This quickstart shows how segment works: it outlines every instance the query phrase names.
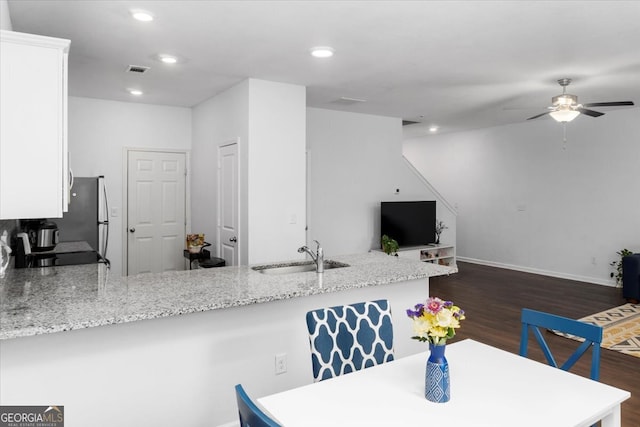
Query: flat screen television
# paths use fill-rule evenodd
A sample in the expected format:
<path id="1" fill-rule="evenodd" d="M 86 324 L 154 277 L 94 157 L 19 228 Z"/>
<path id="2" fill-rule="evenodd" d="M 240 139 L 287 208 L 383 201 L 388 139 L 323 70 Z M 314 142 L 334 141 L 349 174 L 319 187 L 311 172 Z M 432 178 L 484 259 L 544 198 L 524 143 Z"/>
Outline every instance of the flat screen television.
<path id="1" fill-rule="evenodd" d="M 400 247 L 405 247 L 426 245 L 435 242 L 436 238 L 435 234 L 436 218 L 436 201 L 399 201 L 397 202 L 381 202 L 381 236 L 386 235 L 397 241 Z"/>

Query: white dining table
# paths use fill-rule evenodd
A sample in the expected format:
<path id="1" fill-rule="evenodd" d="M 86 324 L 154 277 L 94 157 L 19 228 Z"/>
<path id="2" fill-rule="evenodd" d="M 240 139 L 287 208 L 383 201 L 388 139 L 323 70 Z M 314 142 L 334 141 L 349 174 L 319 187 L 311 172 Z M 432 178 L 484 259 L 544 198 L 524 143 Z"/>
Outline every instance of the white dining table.
<path id="1" fill-rule="evenodd" d="M 528 426 L 547 427 L 590 426 L 600 419 L 603 427 L 621 427 L 621 403 L 630 397 L 629 392 L 472 340 L 467 339 L 447 345 L 445 355 L 449 363 L 451 398 L 448 403 L 433 403 L 424 398 L 425 369 L 428 351 L 405 357 L 380 365 L 260 398 L 258 403 L 285 427 L 386 426 L 390 427 L 423 426 L 524 427 Z"/>

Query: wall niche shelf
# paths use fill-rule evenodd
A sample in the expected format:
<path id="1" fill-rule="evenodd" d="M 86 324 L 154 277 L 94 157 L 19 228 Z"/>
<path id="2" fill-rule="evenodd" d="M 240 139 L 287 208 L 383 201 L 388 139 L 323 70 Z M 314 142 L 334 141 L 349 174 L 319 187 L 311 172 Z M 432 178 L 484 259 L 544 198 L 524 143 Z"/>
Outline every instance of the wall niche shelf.
<path id="1" fill-rule="evenodd" d="M 421 261 L 449 267 L 456 267 L 456 254 L 454 245 L 442 244 L 433 244 L 429 245 L 406 248 L 401 248 L 398 252 L 398 256 L 408 259 L 417 259 Z"/>

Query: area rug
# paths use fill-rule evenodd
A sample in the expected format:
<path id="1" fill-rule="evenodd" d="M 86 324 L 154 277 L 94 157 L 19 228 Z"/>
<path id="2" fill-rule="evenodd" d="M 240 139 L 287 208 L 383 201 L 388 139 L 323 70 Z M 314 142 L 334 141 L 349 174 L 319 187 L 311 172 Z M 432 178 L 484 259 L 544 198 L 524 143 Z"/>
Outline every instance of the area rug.
<path id="1" fill-rule="evenodd" d="M 640 358 L 640 304 L 628 304 L 606 310 L 580 319 L 579 320 L 584 322 L 594 324 L 603 327 L 603 337 L 602 348 L 609 349 Z M 557 334 L 573 339 L 579 340 L 581 339 L 565 334 L 559 333 Z"/>

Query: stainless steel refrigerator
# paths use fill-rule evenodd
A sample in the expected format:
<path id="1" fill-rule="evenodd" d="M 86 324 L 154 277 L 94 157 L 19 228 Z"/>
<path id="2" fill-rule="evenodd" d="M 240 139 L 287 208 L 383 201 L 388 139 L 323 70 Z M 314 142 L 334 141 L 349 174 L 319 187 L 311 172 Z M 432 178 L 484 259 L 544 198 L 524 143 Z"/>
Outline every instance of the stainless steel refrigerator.
<path id="1" fill-rule="evenodd" d="M 104 176 L 96 177 L 74 177 L 70 193 L 70 201 L 68 212 L 64 213 L 62 218 L 54 219 L 59 229 L 59 242 L 85 242 L 107 262 L 107 254 L 109 233 L 108 210 L 108 204 Z"/>

